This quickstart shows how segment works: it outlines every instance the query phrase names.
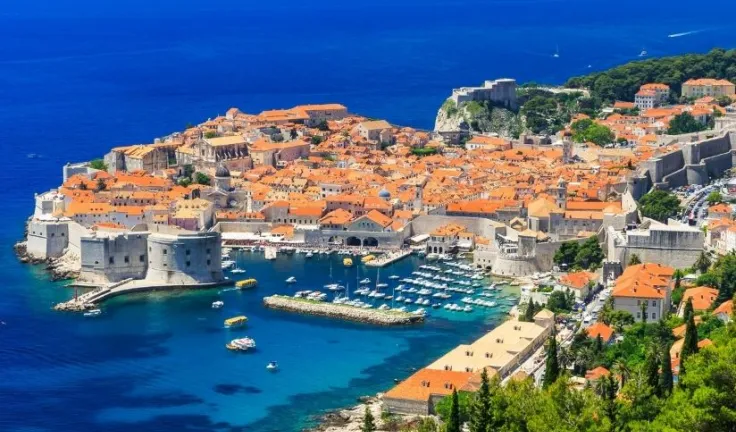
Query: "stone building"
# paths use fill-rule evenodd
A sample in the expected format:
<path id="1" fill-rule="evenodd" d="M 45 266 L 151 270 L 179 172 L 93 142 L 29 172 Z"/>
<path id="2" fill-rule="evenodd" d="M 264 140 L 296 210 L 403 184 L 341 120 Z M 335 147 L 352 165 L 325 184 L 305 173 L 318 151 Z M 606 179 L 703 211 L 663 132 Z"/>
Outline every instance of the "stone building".
<path id="1" fill-rule="evenodd" d="M 514 79 L 504 78 L 495 80 L 486 80 L 482 87 L 465 87 L 453 89 L 451 99 L 458 105 L 465 102 L 476 101 L 489 101 L 501 104 L 513 109 L 517 107 L 517 99 L 516 92 L 517 84 Z"/>

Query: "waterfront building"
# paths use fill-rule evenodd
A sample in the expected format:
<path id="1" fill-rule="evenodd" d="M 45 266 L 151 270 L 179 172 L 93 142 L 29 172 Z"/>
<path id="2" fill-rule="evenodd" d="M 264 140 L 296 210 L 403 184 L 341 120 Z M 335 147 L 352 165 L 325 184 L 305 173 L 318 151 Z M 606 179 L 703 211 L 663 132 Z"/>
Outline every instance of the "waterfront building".
<path id="1" fill-rule="evenodd" d="M 470 372 L 440 370 L 424 368 L 418 371 L 384 394 L 383 399 L 383 406 L 385 411 L 392 413 L 423 415 L 435 414 L 434 407 L 440 400 L 449 395 L 455 390 L 460 390 L 467 384 L 474 374 Z"/>
<path id="2" fill-rule="evenodd" d="M 384 410 L 391 413 L 433 415 L 436 403 L 454 390 L 476 391 L 480 373 L 485 370 L 490 377 L 497 376 L 502 379 L 508 376 L 542 346 L 552 332 L 554 324 L 554 314 L 545 309 L 535 315 L 534 322 L 506 321 L 472 343 L 460 345 L 426 367 L 420 370 L 384 394 Z"/>

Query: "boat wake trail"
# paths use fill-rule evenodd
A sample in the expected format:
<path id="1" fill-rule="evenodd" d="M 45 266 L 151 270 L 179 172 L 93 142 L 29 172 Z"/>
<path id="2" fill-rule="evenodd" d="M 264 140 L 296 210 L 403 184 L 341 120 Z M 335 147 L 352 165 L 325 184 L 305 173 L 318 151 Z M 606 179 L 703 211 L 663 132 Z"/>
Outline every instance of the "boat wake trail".
<path id="1" fill-rule="evenodd" d="M 692 30 L 694 31 L 690 31 L 678 33 L 669 34 L 668 37 L 669 38 L 675 38 L 682 37 L 699 33 L 703 31 L 704 30 Z"/>

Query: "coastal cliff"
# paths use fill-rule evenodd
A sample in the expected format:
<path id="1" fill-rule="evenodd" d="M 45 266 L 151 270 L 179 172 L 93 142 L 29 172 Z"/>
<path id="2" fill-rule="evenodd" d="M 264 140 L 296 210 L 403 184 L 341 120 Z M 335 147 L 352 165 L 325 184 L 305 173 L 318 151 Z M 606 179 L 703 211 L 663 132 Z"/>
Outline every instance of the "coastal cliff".
<path id="1" fill-rule="evenodd" d="M 457 105 L 449 98 L 439 109 L 436 116 L 434 130 L 438 132 L 473 132 L 494 133 L 506 137 L 517 137 L 523 130 L 523 120 L 511 110 L 501 107 L 496 107 L 486 103 L 472 102 L 464 102 Z"/>
<path id="2" fill-rule="evenodd" d="M 20 262 L 25 264 L 46 265 L 45 270 L 49 272 L 51 281 L 75 279 L 79 277 L 80 269 L 80 263 L 77 257 L 70 252 L 66 253 L 60 257 L 56 258 L 39 258 L 28 252 L 26 241 L 19 241 L 14 246 L 14 250 Z"/>

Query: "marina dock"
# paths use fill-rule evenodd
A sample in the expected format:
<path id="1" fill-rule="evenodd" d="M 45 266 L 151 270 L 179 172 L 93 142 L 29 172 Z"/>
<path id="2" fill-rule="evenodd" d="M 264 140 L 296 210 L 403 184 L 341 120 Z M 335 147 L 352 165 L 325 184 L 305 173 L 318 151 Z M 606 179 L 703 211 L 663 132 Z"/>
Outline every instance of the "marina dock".
<path id="1" fill-rule="evenodd" d="M 393 311 L 388 311 L 373 309 L 365 309 L 349 305 L 328 303 L 304 299 L 278 295 L 263 298 L 264 305 L 269 308 L 311 315 L 323 316 L 327 317 L 372 324 L 389 326 L 394 325 L 402 325 L 420 323 L 424 321 L 424 316 L 414 314 L 405 312 Z"/>
<path id="2" fill-rule="evenodd" d="M 410 255 L 411 255 L 412 251 L 410 250 L 400 250 L 402 251 L 392 252 L 366 263 L 365 265 L 371 267 L 383 267 L 398 261 L 405 258 Z"/>

